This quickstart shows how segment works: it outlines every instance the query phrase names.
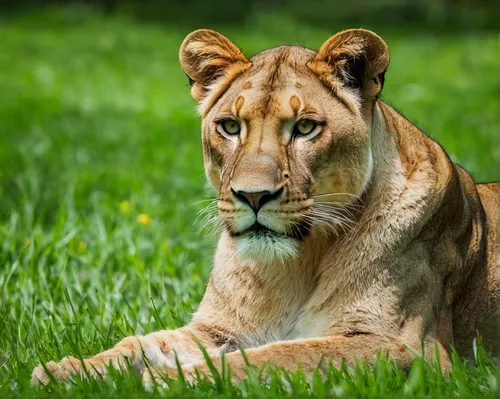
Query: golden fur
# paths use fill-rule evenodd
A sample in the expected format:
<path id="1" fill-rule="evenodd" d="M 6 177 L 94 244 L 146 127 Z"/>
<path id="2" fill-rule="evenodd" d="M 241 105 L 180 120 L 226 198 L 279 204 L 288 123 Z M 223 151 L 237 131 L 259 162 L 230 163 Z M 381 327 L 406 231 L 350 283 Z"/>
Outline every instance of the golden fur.
<path id="1" fill-rule="evenodd" d="M 244 346 L 249 362 L 258 366 L 269 363 L 294 371 L 298 363 L 309 374 L 324 359 L 338 366 L 342 359 L 373 361 L 378 351 L 386 352 L 402 367 L 408 367 L 412 360 L 409 348 L 433 357 L 439 348 L 442 368 L 449 368 L 451 344 L 464 356 L 470 355 L 476 330 L 482 332 L 484 345 L 496 355 L 500 355 L 500 341 L 497 334 L 500 294 L 499 218 L 500 183 L 475 185 L 468 173 L 452 163 L 443 149 L 378 97 L 389 62 L 388 48 L 380 37 L 367 30 L 342 31 L 328 40 L 318 52 L 298 46 L 282 46 L 265 51 L 249 59 L 230 41 L 218 33 L 207 30 L 194 31 L 182 42 L 180 62 L 192 85 L 191 91 L 201 115 L 205 166 L 208 179 L 219 196 L 218 207 L 224 230 L 220 237 L 213 268 L 204 297 L 190 324 L 180 329 L 124 339 L 113 348 L 82 362 L 70 357 L 35 368 L 32 378 L 34 383 L 48 383 L 47 369 L 58 380 L 65 380 L 72 374 L 84 375 L 83 364 L 90 375 L 104 374 L 109 363 L 121 369 L 127 362 L 140 372 L 148 362 L 156 371 L 143 371 L 146 384 L 162 373 L 175 378 L 176 354 L 187 378 L 194 378 L 195 369 L 204 374 L 210 373 L 193 336 L 200 340 L 218 367 L 223 352 L 236 380 L 245 376 L 245 364 L 238 348 Z M 299 120 L 315 128 L 306 134 L 297 133 Z M 228 132 L 224 126 L 229 119 L 233 132 Z"/>

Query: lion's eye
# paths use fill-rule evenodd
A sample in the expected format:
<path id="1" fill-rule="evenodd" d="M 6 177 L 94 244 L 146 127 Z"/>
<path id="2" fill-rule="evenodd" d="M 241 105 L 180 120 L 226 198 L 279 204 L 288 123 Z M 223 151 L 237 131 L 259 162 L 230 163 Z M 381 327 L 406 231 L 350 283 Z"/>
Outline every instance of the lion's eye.
<path id="1" fill-rule="evenodd" d="M 302 119 L 295 124 L 295 131 L 300 134 L 305 135 L 312 133 L 315 129 L 317 125 L 317 123 L 309 119 Z"/>
<path id="2" fill-rule="evenodd" d="M 235 120 L 231 119 L 227 119 L 220 122 L 219 125 L 220 129 L 222 129 L 222 133 L 224 133 L 230 135 L 238 135 L 240 132 L 240 124 Z"/>

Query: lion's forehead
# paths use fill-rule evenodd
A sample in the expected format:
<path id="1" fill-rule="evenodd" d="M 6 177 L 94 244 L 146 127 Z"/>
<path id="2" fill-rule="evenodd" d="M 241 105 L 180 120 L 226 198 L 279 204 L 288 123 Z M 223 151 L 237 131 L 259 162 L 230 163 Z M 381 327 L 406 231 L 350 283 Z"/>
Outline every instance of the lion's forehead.
<path id="1" fill-rule="evenodd" d="M 297 113 L 300 108 L 304 105 L 306 96 L 292 86 L 287 86 L 279 89 L 275 88 L 270 90 L 260 87 L 255 88 L 251 91 L 246 92 L 244 91 L 240 92 L 226 104 L 227 111 L 229 111 L 238 117 L 244 119 L 263 118 L 267 119 L 271 114 L 281 119 L 292 119 Z"/>
<path id="2" fill-rule="evenodd" d="M 221 103 L 220 111 L 229 112 L 241 118 L 250 118 L 257 115 L 266 116 L 273 113 L 282 118 L 288 119 L 297 116 L 298 111 L 307 106 L 312 107 L 320 102 L 323 88 L 318 80 L 313 75 L 294 69 L 290 65 L 285 64 L 274 67 L 276 71 L 259 69 L 255 71 L 250 71 L 239 78 L 228 90 L 228 94 Z"/>
<path id="3" fill-rule="evenodd" d="M 247 105 L 251 103 L 255 106 L 272 101 L 277 102 L 284 101 L 288 104 L 290 95 L 301 96 L 307 95 L 307 89 L 318 79 L 309 69 L 306 64 L 314 54 L 314 51 L 297 46 L 281 46 L 258 54 L 250 59 L 252 66 L 231 83 L 225 102 L 242 102 L 241 98 Z"/>

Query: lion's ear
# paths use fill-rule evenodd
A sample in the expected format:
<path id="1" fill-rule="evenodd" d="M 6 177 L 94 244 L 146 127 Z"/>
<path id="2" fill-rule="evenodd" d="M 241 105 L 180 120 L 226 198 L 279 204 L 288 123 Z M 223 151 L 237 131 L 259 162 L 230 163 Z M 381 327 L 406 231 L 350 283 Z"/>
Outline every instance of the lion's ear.
<path id="1" fill-rule="evenodd" d="M 182 68 L 188 77 L 192 86 L 191 93 L 193 98 L 198 101 L 204 98 L 208 90 L 208 86 L 213 83 L 220 77 L 226 73 L 229 68 L 234 67 L 242 69 L 250 64 L 239 48 L 228 39 L 219 33 L 211 30 L 201 29 L 190 33 L 184 40 L 180 49 L 180 63 Z"/>
<path id="2" fill-rule="evenodd" d="M 314 60 L 309 63 L 309 67 L 320 75 L 320 77 L 333 87 L 340 81 L 343 86 L 358 89 L 365 98 L 374 98 L 381 92 L 384 82 L 384 75 L 389 63 L 389 54 L 387 45 L 379 36 L 369 30 L 361 29 L 350 29 L 338 33 L 326 41 L 319 50 Z"/>

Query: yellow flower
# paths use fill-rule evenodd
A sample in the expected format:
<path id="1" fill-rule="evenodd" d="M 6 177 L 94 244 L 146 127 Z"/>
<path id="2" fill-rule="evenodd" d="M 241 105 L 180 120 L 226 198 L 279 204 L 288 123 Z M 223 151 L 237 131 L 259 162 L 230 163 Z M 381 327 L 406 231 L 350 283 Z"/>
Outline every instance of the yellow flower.
<path id="1" fill-rule="evenodd" d="M 78 245 L 78 248 L 80 252 L 84 252 L 87 247 L 87 245 L 84 241 L 80 241 Z"/>
<path id="2" fill-rule="evenodd" d="M 142 225 L 149 225 L 151 222 L 151 217 L 147 214 L 139 214 L 137 217 L 137 222 Z"/>
<path id="3" fill-rule="evenodd" d="M 25 247 L 27 247 L 31 245 L 32 241 L 30 239 L 26 238 L 25 237 L 24 242 Z"/>
<path id="4" fill-rule="evenodd" d="M 131 208 L 130 203 L 129 201 L 121 201 L 119 205 L 120 211 L 124 214 L 128 214 L 131 212 Z"/>

